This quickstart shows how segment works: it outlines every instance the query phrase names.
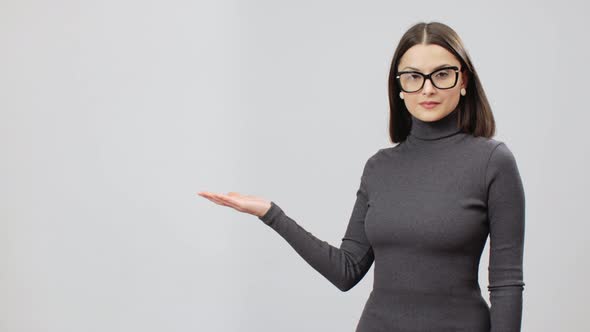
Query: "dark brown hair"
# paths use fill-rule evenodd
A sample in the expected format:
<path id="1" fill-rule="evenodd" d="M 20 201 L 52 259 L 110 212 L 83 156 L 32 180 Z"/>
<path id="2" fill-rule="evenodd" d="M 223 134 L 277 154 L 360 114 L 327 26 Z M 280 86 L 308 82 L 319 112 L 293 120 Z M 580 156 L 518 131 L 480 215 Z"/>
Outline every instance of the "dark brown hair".
<path id="1" fill-rule="evenodd" d="M 405 140 L 410 131 L 412 118 L 403 101 L 399 97 L 400 90 L 395 77 L 400 59 L 407 50 L 413 46 L 421 43 L 425 45 L 436 44 L 446 49 L 456 57 L 461 64 L 461 72 L 467 71 L 467 94 L 461 97 L 457 106 L 459 113 L 458 119 L 462 132 L 469 133 L 475 136 L 482 136 L 490 138 L 495 134 L 495 121 L 488 101 L 476 71 L 464 46 L 458 34 L 451 28 L 443 23 L 435 22 L 426 23 L 422 22 L 411 27 L 401 38 L 392 60 L 388 84 L 390 110 L 389 133 L 390 139 L 394 144 Z"/>

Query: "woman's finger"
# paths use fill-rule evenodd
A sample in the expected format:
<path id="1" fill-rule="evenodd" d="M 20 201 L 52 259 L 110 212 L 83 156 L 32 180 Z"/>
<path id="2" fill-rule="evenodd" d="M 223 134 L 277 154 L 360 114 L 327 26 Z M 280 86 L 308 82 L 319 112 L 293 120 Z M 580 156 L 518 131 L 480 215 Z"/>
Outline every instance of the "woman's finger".
<path id="1" fill-rule="evenodd" d="M 217 198 L 228 204 L 233 207 L 238 208 L 239 206 L 237 200 L 230 196 L 222 194 L 215 194 L 216 198 Z"/>
<path id="2" fill-rule="evenodd" d="M 228 195 L 224 194 L 208 192 L 200 192 L 199 195 L 203 196 L 216 203 L 220 205 L 227 206 L 235 209 L 241 212 L 246 211 L 242 208 L 241 195 L 238 193 L 232 192 L 232 195 Z"/>
<path id="3" fill-rule="evenodd" d="M 225 206 L 228 206 L 226 202 L 215 196 L 215 194 L 211 193 L 200 193 L 200 195 L 212 201 L 217 204 Z"/>

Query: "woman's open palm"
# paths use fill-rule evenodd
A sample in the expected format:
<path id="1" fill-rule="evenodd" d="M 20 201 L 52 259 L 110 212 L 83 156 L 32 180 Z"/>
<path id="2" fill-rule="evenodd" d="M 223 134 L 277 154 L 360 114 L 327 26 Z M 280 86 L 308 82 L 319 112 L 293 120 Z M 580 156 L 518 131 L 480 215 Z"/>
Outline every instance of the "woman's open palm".
<path id="1" fill-rule="evenodd" d="M 198 192 L 199 195 L 208 199 L 220 205 L 231 207 L 238 211 L 251 214 L 259 217 L 264 215 L 270 207 L 270 201 L 263 199 L 263 198 L 251 195 L 245 195 L 235 192 L 230 192 L 227 194 L 215 193 L 203 191 L 204 192 Z"/>

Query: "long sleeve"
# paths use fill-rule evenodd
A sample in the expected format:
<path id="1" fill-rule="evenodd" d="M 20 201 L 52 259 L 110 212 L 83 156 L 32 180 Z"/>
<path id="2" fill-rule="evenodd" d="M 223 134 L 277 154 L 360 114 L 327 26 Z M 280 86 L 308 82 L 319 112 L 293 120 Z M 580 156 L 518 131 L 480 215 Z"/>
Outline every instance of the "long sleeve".
<path id="1" fill-rule="evenodd" d="M 316 270 L 342 291 L 347 291 L 356 285 L 367 273 L 374 261 L 373 249 L 367 239 L 364 227 L 365 216 L 369 207 L 366 185 L 366 179 L 369 161 L 364 168 L 360 185 L 356 193 L 356 199 L 347 228 L 339 248 L 334 247 L 325 241 L 319 239 L 299 225 L 292 219 L 273 201 L 269 210 L 259 219 L 276 231 L 294 248 L 296 252 Z"/>
<path id="2" fill-rule="evenodd" d="M 491 332 L 519 332 L 521 328 L 524 283 L 523 278 L 523 256 L 525 228 L 525 198 L 523 186 L 515 158 L 505 143 L 500 142 L 491 153 L 487 168 L 485 181 L 488 194 L 488 217 L 490 232 L 489 282 L 488 289 L 490 293 L 490 304 Z"/>

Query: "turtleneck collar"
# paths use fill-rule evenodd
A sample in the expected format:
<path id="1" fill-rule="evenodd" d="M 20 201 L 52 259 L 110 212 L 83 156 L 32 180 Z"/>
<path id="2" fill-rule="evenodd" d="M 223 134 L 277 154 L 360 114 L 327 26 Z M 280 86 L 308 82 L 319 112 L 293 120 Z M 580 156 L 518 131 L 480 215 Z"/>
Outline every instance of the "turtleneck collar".
<path id="1" fill-rule="evenodd" d="M 458 108 L 441 119 L 430 122 L 423 121 L 411 115 L 412 122 L 410 136 L 424 140 L 437 140 L 460 132 L 461 130 L 457 123 L 458 119 Z"/>

